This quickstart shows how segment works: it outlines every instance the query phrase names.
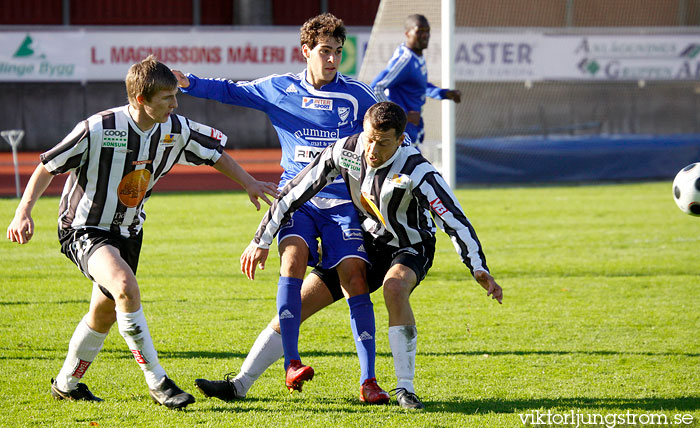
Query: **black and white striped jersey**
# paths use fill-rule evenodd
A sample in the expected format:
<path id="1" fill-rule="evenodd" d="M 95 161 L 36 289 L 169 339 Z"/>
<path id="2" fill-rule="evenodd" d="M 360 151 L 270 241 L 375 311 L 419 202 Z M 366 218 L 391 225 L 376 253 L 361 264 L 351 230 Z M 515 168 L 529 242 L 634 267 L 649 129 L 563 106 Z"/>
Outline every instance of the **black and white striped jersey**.
<path id="1" fill-rule="evenodd" d="M 146 217 L 143 206 L 150 196 L 155 183 L 169 171 L 175 163 L 191 165 L 213 165 L 221 156 L 227 137 L 218 130 L 189 120 L 183 116 L 172 114 L 167 122 L 155 124 L 151 130 L 145 132 L 140 130 L 131 117 L 126 105 L 98 113 L 79 123 L 62 142 L 41 155 L 41 160 L 48 171 L 54 175 L 66 172 L 71 172 L 65 183 L 60 203 L 58 224 L 61 229 L 73 228 L 94 227 L 120 234 L 125 237 L 132 237 L 138 234 Z"/>
<path id="2" fill-rule="evenodd" d="M 374 168 L 367 165 L 364 155 L 364 134 L 356 134 L 340 140 L 330 146 L 285 186 L 259 225 L 254 240 L 260 248 L 268 248 L 280 227 L 288 221 L 295 210 L 312 197 L 339 173 L 344 179 L 353 203 L 359 214 L 363 229 L 379 242 L 398 247 L 407 247 L 434 236 L 436 232 L 436 224 L 449 235 L 460 257 L 472 273 L 476 270 L 488 271 L 483 251 L 475 231 L 450 188 L 435 168 L 413 147 L 400 147 L 392 157 L 379 168 Z"/>

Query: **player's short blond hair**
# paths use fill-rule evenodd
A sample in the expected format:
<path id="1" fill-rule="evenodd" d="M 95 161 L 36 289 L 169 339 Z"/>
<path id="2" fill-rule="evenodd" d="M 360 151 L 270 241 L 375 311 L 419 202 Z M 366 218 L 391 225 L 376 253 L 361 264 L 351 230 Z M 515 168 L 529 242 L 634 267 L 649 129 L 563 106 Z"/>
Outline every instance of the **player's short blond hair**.
<path id="1" fill-rule="evenodd" d="M 149 102 L 157 92 L 164 90 L 169 90 L 177 88 L 177 79 L 170 69 L 165 65 L 159 62 L 153 55 L 150 55 L 140 62 L 134 64 L 130 67 L 125 80 L 127 94 L 130 104 L 136 104 L 136 99 L 140 94 Z"/>
<path id="2" fill-rule="evenodd" d="M 302 26 L 300 32 L 300 41 L 302 46 L 307 45 L 311 50 L 319 43 L 319 39 L 327 37 L 332 37 L 339 41 L 343 45 L 346 39 L 346 29 L 342 20 L 329 13 L 325 13 L 309 19 Z"/>

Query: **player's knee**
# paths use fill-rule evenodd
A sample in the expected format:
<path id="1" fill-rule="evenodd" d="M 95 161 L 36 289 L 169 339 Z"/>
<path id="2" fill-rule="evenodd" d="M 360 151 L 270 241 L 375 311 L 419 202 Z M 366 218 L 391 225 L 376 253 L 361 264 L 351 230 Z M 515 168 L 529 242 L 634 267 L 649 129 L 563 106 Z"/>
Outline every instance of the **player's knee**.
<path id="1" fill-rule="evenodd" d="M 385 300 L 388 306 L 392 302 L 398 302 L 408 300 L 410 293 L 410 285 L 404 281 L 398 278 L 389 278 L 384 281 L 383 288 L 383 292 Z"/>
<path id="2" fill-rule="evenodd" d="M 303 278 L 305 272 L 307 267 L 307 260 L 300 257 L 285 257 L 280 267 L 280 275 L 284 277 Z"/>
<path id="3" fill-rule="evenodd" d="M 134 278 L 124 277 L 116 280 L 114 284 L 110 287 L 114 290 L 112 293 L 115 300 L 120 307 L 132 307 L 140 305 L 140 291 L 137 283 Z M 138 310 L 137 306 L 136 310 Z"/>
<path id="4" fill-rule="evenodd" d="M 364 275 L 356 274 L 358 275 L 353 275 L 348 279 L 346 284 L 341 284 L 345 290 L 349 297 L 370 293 L 366 279 Z"/>

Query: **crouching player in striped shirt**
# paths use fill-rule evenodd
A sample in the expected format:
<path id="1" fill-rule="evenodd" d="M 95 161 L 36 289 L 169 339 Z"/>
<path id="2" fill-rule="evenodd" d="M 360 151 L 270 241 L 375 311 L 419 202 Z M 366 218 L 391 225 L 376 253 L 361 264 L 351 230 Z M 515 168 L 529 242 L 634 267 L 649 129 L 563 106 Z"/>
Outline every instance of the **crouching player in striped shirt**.
<path id="1" fill-rule="evenodd" d="M 394 391 L 400 407 L 417 409 L 424 408 L 413 387 L 417 338 L 417 328 L 408 297 L 428 272 L 434 257 L 436 224 L 450 236 L 460 257 L 489 296 L 501 303 L 503 297 L 501 288 L 489 273 L 481 245 L 474 230 L 449 187 L 433 166 L 414 147 L 402 147 L 406 116 L 402 108 L 390 101 L 374 104 L 365 114 L 362 133 L 339 140 L 328 148 L 284 187 L 259 226 L 253 242 L 241 256 L 241 269 L 250 278 L 258 265 L 263 268 L 273 238 L 296 210 L 338 175 L 342 176 L 361 221 L 365 236 L 365 245 L 371 264 L 367 277 L 371 292 L 383 286 L 385 300 L 389 316 L 389 337 L 398 383 Z M 323 280 L 336 301 L 342 297 L 336 271 L 317 268 L 312 272 Z"/>
<path id="2" fill-rule="evenodd" d="M 183 408 L 194 401 L 194 397 L 180 389 L 166 374 L 159 362 L 141 305 L 139 287 L 135 278 L 142 240 L 142 225 L 146 217 L 143 208 L 156 182 L 172 168 L 175 163 L 212 166 L 244 187 L 256 208 L 260 209 L 259 198 L 271 204 L 265 193 L 276 196 L 276 184 L 257 181 L 223 150 L 227 137 L 216 129 L 196 123 L 172 112 L 177 106 L 177 80 L 169 68 L 151 56 L 130 68 L 126 77 L 126 87 L 129 104 L 98 113 L 79 123 L 61 143 L 41 155 L 41 162 L 34 171 L 7 232 L 10 241 L 26 244 L 35 231 L 31 213 L 33 206 L 57 174 L 69 172 L 60 201 L 58 227 L 61 250 L 93 284 L 90 308 L 78 325 L 70 341 L 65 362 L 56 379 L 51 381 L 51 394 L 55 399 L 101 401 L 80 381 L 100 350 L 111 327 L 116 321 L 120 332 L 144 374 L 151 396 L 155 402 L 170 408 Z"/>

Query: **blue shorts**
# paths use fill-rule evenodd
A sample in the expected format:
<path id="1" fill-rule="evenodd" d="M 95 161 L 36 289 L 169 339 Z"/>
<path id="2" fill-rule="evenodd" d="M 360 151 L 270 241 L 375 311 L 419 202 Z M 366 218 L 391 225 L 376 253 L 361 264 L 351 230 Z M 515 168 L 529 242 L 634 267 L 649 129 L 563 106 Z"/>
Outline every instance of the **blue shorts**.
<path id="1" fill-rule="evenodd" d="M 322 209 L 317 207 L 312 202 L 307 202 L 294 212 L 291 219 L 279 230 L 278 243 L 290 236 L 298 236 L 305 241 L 309 249 L 309 266 L 319 265 L 327 269 L 335 268 L 344 258 L 354 257 L 369 261 L 364 246 L 363 234 L 359 220 L 353 204 L 349 202 L 335 207 Z M 321 257 L 318 250 L 318 238 L 321 238 Z"/>

